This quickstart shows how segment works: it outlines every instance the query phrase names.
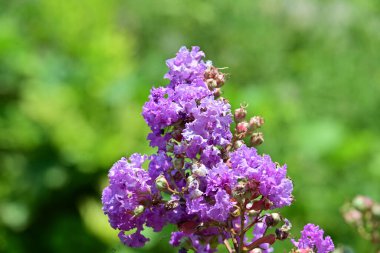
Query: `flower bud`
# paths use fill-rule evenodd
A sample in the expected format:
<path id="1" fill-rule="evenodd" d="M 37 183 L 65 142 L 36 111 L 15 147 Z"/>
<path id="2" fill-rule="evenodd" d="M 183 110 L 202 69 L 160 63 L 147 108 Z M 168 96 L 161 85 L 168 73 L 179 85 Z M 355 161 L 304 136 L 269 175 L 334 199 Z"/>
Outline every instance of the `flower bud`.
<path id="1" fill-rule="evenodd" d="M 136 216 L 137 216 L 143 213 L 145 209 L 146 208 L 142 205 L 138 205 L 134 210 L 133 212 L 135 217 Z"/>
<path id="2" fill-rule="evenodd" d="M 256 248 L 252 250 L 248 253 L 262 253 L 263 252 L 262 249 L 258 248 Z"/>
<path id="3" fill-rule="evenodd" d="M 362 213 L 359 211 L 353 208 L 351 209 L 350 209 L 343 214 L 343 216 L 346 222 L 352 224 L 357 224 L 361 222 L 362 217 Z"/>
<path id="4" fill-rule="evenodd" d="M 372 206 L 371 212 L 372 210 L 372 213 L 375 217 L 380 218 L 380 204 L 376 203 Z"/>
<path id="5" fill-rule="evenodd" d="M 238 149 L 245 144 L 244 143 L 242 140 L 237 140 L 239 141 L 235 141 L 233 145 L 234 149 Z"/>
<path id="6" fill-rule="evenodd" d="M 359 210 L 364 211 L 370 209 L 372 207 L 373 203 L 372 199 L 368 198 L 369 197 L 359 195 L 355 197 L 352 203 L 353 206 Z"/>
<path id="7" fill-rule="evenodd" d="M 207 79 L 206 82 L 207 85 L 210 90 L 215 90 L 213 89 L 217 88 L 218 85 L 216 80 L 212 79 Z"/>
<path id="8" fill-rule="evenodd" d="M 289 231 L 291 230 L 292 225 L 289 220 L 285 218 L 283 221 L 284 221 L 284 226 L 283 224 L 281 228 L 278 228 L 275 230 L 276 236 L 277 239 L 282 240 L 286 239 L 289 235 Z"/>
<path id="9" fill-rule="evenodd" d="M 239 123 L 238 123 L 236 127 L 236 130 L 238 134 L 246 133 L 248 130 L 248 123 L 244 121 Z"/>
<path id="10" fill-rule="evenodd" d="M 283 228 L 278 228 L 276 230 L 275 229 L 276 239 L 280 240 L 284 240 L 288 238 L 289 234 L 289 232 L 285 230 L 281 229 Z"/>
<path id="11" fill-rule="evenodd" d="M 224 74 L 220 72 L 218 72 L 218 73 L 215 78 L 215 79 L 217 83 L 217 87 L 222 87 L 224 85 L 225 81 L 225 74 Z"/>
<path id="12" fill-rule="evenodd" d="M 258 215 L 258 213 L 259 215 L 261 211 L 259 210 L 250 210 L 249 212 L 248 210 L 248 215 L 252 217 L 254 217 Z"/>
<path id="13" fill-rule="evenodd" d="M 204 79 L 205 77 L 206 82 L 211 79 L 215 81 L 216 85 L 215 87 L 222 87 L 225 82 L 225 74 L 219 71 L 219 69 L 213 66 L 209 66 L 206 70 L 204 74 Z"/>
<path id="14" fill-rule="evenodd" d="M 173 164 L 175 169 L 182 169 L 184 165 L 184 158 L 180 157 L 178 157 L 180 158 L 177 157 L 173 158 Z"/>
<path id="15" fill-rule="evenodd" d="M 281 217 L 280 214 L 276 213 L 272 213 L 268 216 L 266 216 L 265 220 L 266 224 L 268 227 L 275 226 L 281 221 Z"/>
<path id="16" fill-rule="evenodd" d="M 241 106 L 241 107 L 235 110 L 234 114 L 234 118 L 235 122 L 240 122 L 244 121 L 244 120 L 246 116 L 247 112 L 244 106 Z"/>
<path id="17" fill-rule="evenodd" d="M 163 175 L 161 175 L 157 177 L 155 181 L 155 184 L 158 190 L 163 191 L 165 191 L 169 189 L 169 185 L 166 179 Z"/>
<path id="18" fill-rule="evenodd" d="M 236 208 L 232 211 L 231 215 L 234 217 L 239 217 L 241 215 L 241 211 L 239 207 L 237 206 L 234 207 Z"/>
<path id="19" fill-rule="evenodd" d="M 251 135 L 250 142 L 252 146 L 258 146 L 264 142 L 264 138 L 262 133 L 260 132 L 256 133 L 254 133 Z"/>
<path id="20" fill-rule="evenodd" d="M 256 130 L 256 129 L 261 127 L 264 123 L 264 119 L 262 117 L 258 116 L 256 116 L 252 117 L 249 121 L 249 130 L 252 131 Z"/>

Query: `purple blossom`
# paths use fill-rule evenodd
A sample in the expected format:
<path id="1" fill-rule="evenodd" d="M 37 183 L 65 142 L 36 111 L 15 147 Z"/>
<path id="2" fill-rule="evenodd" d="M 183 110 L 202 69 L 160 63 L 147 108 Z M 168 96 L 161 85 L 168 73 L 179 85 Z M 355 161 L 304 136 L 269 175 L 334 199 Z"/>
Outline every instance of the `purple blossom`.
<path id="1" fill-rule="evenodd" d="M 165 88 L 159 87 L 161 88 L 153 88 L 149 97 L 149 101 L 144 105 L 142 114 L 147 123 L 153 131 L 159 131 L 164 128 L 178 121 L 180 117 L 179 113 L 180 109 L 179 105 L 172 100 L 172 96 L 174 92 L 171 88 Z"/>
<path id="2" fill-rule="evenodd" d="M 176 247 L 181 247 L 178 252 L 185 253 L 191 250 L 200 253 L 216 253 L 216 246 L 231 238 L 235 240 L 234 248 L 249 247 L 260 247 L 262 252 L 268 253 L 273 251 L 274 234 L 267 237 L 267 228 L 275 226 L 275 222 L 266 220 L 269 214 L 262 214 L 269 209 L 280 208 L 291 204 L 293 185 L 286 175 L 286 166 L 280 166 L 273 162 L 269 155 L 259 155 L 255 149 L 243 145 L 245 136 L 257 134 L 245 120 L 246 111 L 239 117 L 235 117 L 235 123 L 239 122 L 245 126 L 244 131 L 237 131 L 233 137 L 230 130 L 232 121 L 231 107 L 227 100 L 220 97 L 219 88 L 225 83 L 225 75 L 210 63 L 203 60 L 205 55 L 197 46 L 189 50 L 183 46 L 174 58 L 167 61 L 169 70 L 165 77 L 171 81 L 167 87 L 152 88 L 148 101 L 144 105 L 142 114 L 151 131 L 147 137 L 152 147 L 158 147 L 157 152 L 150 156 L 134 154 L 128 159 L 122 158 L 111 167 L 109 174 L 109 185 L 104 189 L 102 197 L 103 210 L 113 228 L 119 230 L 119 238 L 128 247 L 142 247 L 149 239 L 140 234 L 146 225 L 158 233 L 168 223 L 176 225 L 179 229 L 171 234 L 170 244 Z M 301 240 L 292 242 L 300 249 L 309 248 L 324 253 L 330 252 L 334 247 L 330 237 L 323 238 L 323 231 L 314 225 L 308 224 L 302 233 Z M 278 239 L 286 239 L 290 226 L 287 220 L 277 214 L 276 224 L 281 221 L 285 223 L 280 230 Z M 263 237 L 263 240 L 250 244 L 246 235 L 248 227 L 253 227 L 253 242 Z M 148 171 L 142 168 L 143 163 L 149 159 Z M 236 241 L 244 242 L 244 245 L 236 245 Z M 133 233 L 127 232 L 134 229 Z"/>
<path id="3" fill-rule="evenodd" d="M 232 136 L 230 129 L 230 125 L 232 122 L 232 115 L 230 109 L 230 105 L 220 100 L 216 100 L 211 97 L 206 97 L 200 101 L 199 107 L 194 107 L 191 114 L 194 120 L 186 124 L 186 126 L 182 134 L 185 141 L 186 153 L 189 158 L 193 158 L 206 148 L 209 152 L 212 150 L 209 145 L 216 147 L 225 147 L 230 143 Z M 210 165 L 218 161 L 215 155 L 217 151 L 213 149 L 214 153 L 204 154 L 203 158 Z M 212 155 L 211 157 L 207 155 Z"/>
<path id="4" fill-rule="evenodd" d="M 234 171 L 238 177 L 244 178 L 258 182 L 261 195 L 266 197 L 273 202 L 272 208 L 279 208 L 290 205 L 292 202 L 293 198 L 291 194 L 293 189 L 293 185 L 290 179 L 286 178 L 286 166 L 279 167 L 271 160 L 270 156 L 266 155 L 262 156 L 258 155 L 255 148 L 249 148 L 244 145 L 234 152 L 231 153 L 231 164 Z"/>
<path id="5" fill-rule="evenodd" d="M 103 210 L 106 215 L 108 215 L 109 221 L 112 227 L 121 231 L 118 235 L 126 245 L 132 245 L 135 247 L 140 247 L 148 240 L 140 234 L 147 217 L 143 211 L 144 207 L 140 204 L 146 202 L 151 202 L 151 187 L 149 184 L 150 178 L 147 172 L 140 167 L 147 158 L 148 157 L 135 154 L 130 157 L 129 163 L 126 158 L 122 158 L 111 167 L 109 174 L 110 185 L 105 188 L 102 196 Z M 125 236 L 123 232 L 134 228 L 138 228 L 135 234 Z M 135 215 L 135 210 L 139 210 L 139 215 Z"/>
<path id="6" fill-rule="evenodd" d="M 180 84 L 192 84 L 198 80 L 203 80 L 204 72 L 211 63 L 205 63 L 202 59 L 205 55 L 200 49 L 199 47 L 194 46 L 190 52 L 186 47 L 181 47 L 177 54 L 175 58 L 170 59 L 166 61 L 169 71 L 164 77 L 170 80 L 169 88 L 173 88 Z"/>
<path id="7" fill-rule="evenodd" d="M 159 175 L 164 174 L 168 174 L 169 169 L 173 167 L 171 160 L 173 160 L 163 151 L 159 151 L 155 154 L 150 157 L 151 162 L 150 160 L 148 171 L 149 175 L 152 180 L 155 180 Z"/>
<path id="8" fill-rule="evenodd" d="M 226 164 L 221 162 L 212 168 L 209 172 L 207 178 L 207 185 L 208 185 L 206 193 L 210 195 L 210 192 L 215 192 L 219 190 L 219 189 L 223 189 L 230 192 L 232 188 L 234 188 L 237 182 L 237 178 L 233 170 L 229 168 Z"/>
<path id="9" fill-rule="evenodd" d="M 207 145 L 209 146 L 206 146 L 201 154 L 201 155 L 200 159 L 203 164 L 209 168 L 211 168 L 217 164 L 221 162 L 221 154 L 220 150 L 216 147 L 212 145 Z"/>
<path id="10" fill-rule="evenodd" d="M 330 236 L 322 237 L 324 236 L 324 232 L 323 230 L 319 228 L 319 226 L 312 224 L 308 223 L 310 224 L 305 225 L 303 231 L 301 231 L 301 237 L 298 241 L 298 242 L 293 239 L 292 238 L 292 243 L 299 249 L 312 249 L 314 252 L 319 253 L 328 253 L 334 251 L 334 246 L 333 241 L 332 241 Z"/>
<path id="11" fill-rule="evenodd" d="M 140 234 L 141 229 L 137 232 L 129 235 L 125 235 L 123 231 L 119 232 L 119 234 L 118 235 L 123 244 L 130 247 L 140 247 L 144 246 L 147 241 L 149 241 L 149 239 Z"/>
<path id="12" fill-rule="evenodd" d="M 214 198 L 215 198 L 215 202 L 214 204 L 209 206 L 207 210 L 207 216 L 211 219 L 222 222 L 226 221 L 227 219 L 230 215 L 230 211 L 233 206 L 233 203 L 231 202 L 229 194 L 224 190 L 223 191 L 222 189 L 217 191 Z"/>

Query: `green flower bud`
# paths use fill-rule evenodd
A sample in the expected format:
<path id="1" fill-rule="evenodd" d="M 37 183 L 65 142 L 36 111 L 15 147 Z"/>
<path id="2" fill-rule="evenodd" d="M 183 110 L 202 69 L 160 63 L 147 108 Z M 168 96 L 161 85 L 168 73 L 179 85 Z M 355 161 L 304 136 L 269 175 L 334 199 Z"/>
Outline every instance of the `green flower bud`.
<path id="1" fill-rule="evenodd" d="M 133 213 L 134 211 L 134 216 L 137 216 L 143 213 L 145 209 L 146 208 L 142 205 L 138 205 L 134 210 Z"/>
<path id="2" fill-rule="evenodd" d="M 234 207 L 236 208 L 232 211 L 231 215 L 234 217 L 239 217 L 241 215 L 241 211 L 239 207 L 237 206 Z"/>
<path id="3" fill-rule="evenodd" d="M 260 212 L 261 211 L 255 210 L 250 210 L 248 213 L 249 216 L 253 217 L 257 216 Z"/>
<path id="4" fill-rule="evenodd" d="M 169 189 L 169 187 L 168 183 L 166 179 L 163 175 L 161 175 L 157 177 L 155 181 L 155 184 L 158 190 L 163 191 L 165 191 Z"/>

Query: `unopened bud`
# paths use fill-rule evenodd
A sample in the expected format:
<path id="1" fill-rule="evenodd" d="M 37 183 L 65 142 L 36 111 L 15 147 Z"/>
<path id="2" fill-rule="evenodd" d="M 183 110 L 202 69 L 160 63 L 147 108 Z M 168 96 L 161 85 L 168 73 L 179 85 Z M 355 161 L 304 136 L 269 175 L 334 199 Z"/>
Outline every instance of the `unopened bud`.
<path id="1" fill-rule="evenodd" d="M 233 149 L 238 149 L 245 144 L 244 143 L 242 140 L 237 140 L 239 141 L 235 141 L 233 147 L 235 148 Z"/>
<path id="2" fill-rule="evenodd" d="M 249 216 L 254 217 L 261 213 L 261 210 L 250 210 L 248 213 Z"/>
<path id="3" fill-rule="evenodd" d="M 276 238 L 276 239 L 280 240 L 284 240 L 288 238 L 289 234 L 289 232 L 280 228 L 281 229 L 277 229 L 275 230 Z"/>
<path id="4" fill-rule="evenodd" d="M 249 121 L 249 127 L 250 131 L 252 131 L 256 130 L 256 129 L 261 127 L 264 123 L 264 119 L 262 117 L 258 116 L 256 116 L 252 117 Z"/>
<path id="5" fill-rule="evenodd" d="M 169 189 L 169 185 L 166 179 L 163 175 L 161 175 L 157 177 L 155 181 L 155 184 L 158 190 L 163 191 L 165 191 Z"/>
<path id="6" fill-rule="evenodd" d="M 274 226 L 275 226 L 281 221 L 281 217 L 280 214 L 276 213 L 271 213 L 270 215 L 265 218 L 266 225 L 269 227 Z"/>
<path id="7" fill-rule="evenodd" d="M 216 75 L 215 79 L 217 83 L 217 87 L 220 87 L 224 85 L 225 81 L 225 74 L 224 74 L 220 72 Z"/>
<path id="8" fill-rule="evenodd" d="M 235 110 L 234 114 L 234 118 L 235 122 L 240 122 L 244 121 L 246 116 L 247 112 L 244 106 L 241 106 L 241 107 Z"/>
<path id="9" fill-rule="evenodd" d="M 138 205 L 134 210 L 133 212 L 135 217 L 136 216 L 137 216 L 143 213 L 145 209 L 146 208 L 142 205 Z"/>
<path id="10" fill-rule="evenodd" d="M 239 217 L 241 215 L 241 211 L 239 207 L 236 206 L 236 207 L 231 214 L 233 217 Z"/>
<path id="11" fill-rule="evenodd" d="M 173 158 L 173 164 L 175 169 L 182 169 L 184 165 L 184 158 L 180 157 L 178 157 L 180 158 L 177 157 Z"/>
<path id="12" fill-rule="evenodd" d="M 372 209 L 371 210 L 374 216 L 380 218 L 380 204 L 376 203 L 372 206 Z"/>
<path id="13" fill-rule="evenodd" d="M 356 224 L 360 223 L 360 222 L 362 218 L 362 214 L 361 212 L 353 208 L 345 212 L 343 216 L 346 222 L 352 224 Z"/>
<path id="14" fill-rule="evenodd" d="M 212 79 L 207 79 L 206 82 L 207 85 L 210 90 L 215 90 L 213 89 L 217 88 L 218 85 L 216 80 Z"/>
<path id="15" fill-rule="evenodd" d="M 236 130 L 238 134 L 246 133 L 248 130 L 248 125 L 250 125 L 246 122 L 245 121 L 238 123 L 236 127 Z"/>
<path id="16" fill-rule="evenodd" d="M 262 253 L 263 252 L 262 249 L 258 248 L 256 248 L 252 250 L 248 253 Z"/>
<path id="17" fill-rule="evenodd" d="M 264 142 L 264 138 L 262 133 L 260 132 L 256 133 L 254 133 L 251 135 L 250 142 L 252 146 L 258 146 Z"/>
<path id="18" fill-rule="evenodd" d="M 222 86 L 224 84 L 225 80 L 225 74 L 219 71 L 219 69 L 213 66 L 209 66 L 206 70 L 204 76 L 206 82 L 210 79 L 214 80 L 216 83 L 218 88 Z"/>
<path id="19" fill-rule="evenodd" d="M 355 197 L 352 203 L 354 207 L 358 209 L 359 210 L 363 211 L 367 210 L 371 208 L 373 204 L 373 200 L 365 196 L 358 195 L 360 196 Z"/>

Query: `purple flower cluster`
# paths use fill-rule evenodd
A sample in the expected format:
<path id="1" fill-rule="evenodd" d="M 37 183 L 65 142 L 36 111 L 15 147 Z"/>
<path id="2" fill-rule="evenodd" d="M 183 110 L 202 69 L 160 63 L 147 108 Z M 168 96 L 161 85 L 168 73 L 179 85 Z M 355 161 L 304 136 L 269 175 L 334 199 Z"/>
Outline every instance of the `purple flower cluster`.
<path id="1" fill-rule="evenodd" d="M 330 236 L 322 237 L 324 236 L 324 232 L 323 230 L 319 228 L 319 226 L 312 224 L 308 223 L 310 224 L 305 225 L 303 231 L 301 231 L 301 237 L 298 242 L 294 240 L 292 240 L 292 242 L 298 249 L 303 250 L 312 250 L 312 252 L 319 253 L 326 253 L 334 251 L 334 245 Z"/>
<path id="2" fill-rule="evenodd" d="M 119 236 L 122 242 L 129 247 L 142 247 L 149 239 L 140 234 L 144 226 L 151 227 L 158 233 L 166 224 L 175 224 L 179 230 L 172 233 L 170 243 L 176 247 L 180 247 L 179 253 L 191 251 L 202 253 L 214 253 L 218 244 L 224 244 L 229 252 L 273 252 L 272 244 L 277 240 L 284 240 L 289 236 L 290 223 L 276 213 L 269 214 L 271 210 L 291 205 L 292 199 L 293 182 L 286 176 L 286 166 L 281 166 L 271 160 L 270 156 L 258 154 L 256 148 L 245 145 L 245 139 L 249 136 L 251 145 L 257 145 L 263 142 L 262 134 L 255 131 L 264 123 L 262 117 L 254 116 L 249 123 L 245 121 L 246 114 L 245 107 L 236 110 L 233 118 L 228 101 L 220 96 L 220 89 L 225 81 L 225 75 L 209 61 L 204 61 L 204 54 L 197 46 L 189 50 L 183 46 L 174 58 L 167 61 L 169 71 L 165 76 L 170 82 L 167 87 L 152 88 L 149 100 L 144 106 L 142 114 L 151 131 L 147 137 L 152 147 L 158 147 L 157 153 L 150 156 L 132 155 L 129 159 L 123 158 L 114 164 L 109 173 L 109 185 L 104 189 L 102 199 L 104 212 L 108 217 L 112 227 L 120 231 Z M 268 229 L 280 223 L 285 224 L 273 234 L 268 233 Z M 235 134 L 229 129 L 235 120 Z M 252 239 L 247 235 L 250 230 L 254 234 Z M 319 242 L 312 245 L 318 247 L 323 244 Z M 297 245 L 304 245 L 304 238 Z M 148 170 L 142 167 L 146 161 Z M 133 233 L 127 232 L 135 228 Z"/>

